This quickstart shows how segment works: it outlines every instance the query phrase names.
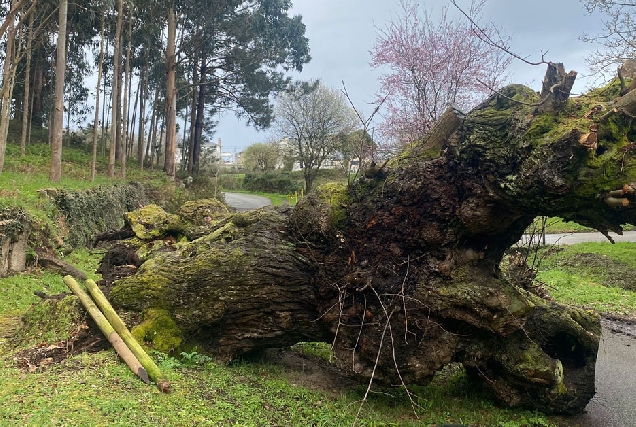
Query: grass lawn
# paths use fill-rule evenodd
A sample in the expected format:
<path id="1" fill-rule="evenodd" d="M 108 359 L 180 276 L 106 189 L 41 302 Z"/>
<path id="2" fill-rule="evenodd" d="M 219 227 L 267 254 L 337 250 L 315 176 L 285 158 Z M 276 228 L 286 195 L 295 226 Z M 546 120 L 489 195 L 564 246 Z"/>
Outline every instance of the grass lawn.
<path id="1" fill-rule="evenodd" d="M 558 301 L 593 308 L 599 311 L 631 316 L 636 315 L 636 246 L 632 243 L 620 243 L 612 244 L 608 242 L 597 243 L 591 242 L 576 245 L 555 247 L 542 250 L 542 260 L 539 266 L 538 279 L 546 283 L 553 298 Z"/>

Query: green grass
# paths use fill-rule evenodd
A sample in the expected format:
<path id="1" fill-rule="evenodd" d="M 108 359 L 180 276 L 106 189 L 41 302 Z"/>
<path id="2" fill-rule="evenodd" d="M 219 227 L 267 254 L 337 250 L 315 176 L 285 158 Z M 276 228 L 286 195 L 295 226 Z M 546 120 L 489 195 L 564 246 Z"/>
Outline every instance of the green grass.
<path id="1" fill-rule="evenodd" d="M 487 427 L 557 426 L 550 419 L 538 413 L 500 408 L 494 404 L 490 396 L 469 382 L 463 370 L 456 367 L 441 374 L 428 387 L 412 387 L 414 407 L 402 388 L 374 388 L 364 403 L 365 385 L 344 387 L 337 376 L 311 382 L 306 376 L 325 364 L 315 360 L 329 358 L 330 346 L 319 343 L 307 343 L 295 346 L 300 358 L 308 357 L 299 369 L 260 360 L 222 365 L 194 351 L 176 358 L 156 352 L 155 358 L 172 385 L 172 393 L 166 395 L 138 380 L 111 350 L 92 354 L 84 353 L 50 366 L 40 373 L 25 373 L 16 367 L 15 354 L 20 348 L 15 349 L 9 346 L 15 340 L 0 337 L 0 377 L 4 383 L 0 390 L 0 426 L 38 426 L 42 425 L 79 426 L 107 425 L 130 426 L 200 425 L 207 426 L 427 426 L 439 423 L 460 423 Z M 36 289 L 51 294 L 67 291 L 60 277 L 40 270 L 0 279 L 0 324 L 14 322 L 39 298 L 32 294 Z M 100 260 L 100 253 L 79 249 L 64 259 L 96 278 L 94 272 Z M 305 372 L 304 364 L 313 366 Z"/>
<path id="2" fill-rule="evenodd" d="M 184 367 L 176 360 L 164 359 L 160 366 L 171 382 L 173 392 L 163 395 L 155 387 L 145 385 L 132 375 L 111 350 L 94 354 L 81 354 L 52 367 L 41 373 L 23 374 L 7 358 L 0 366 L 3 382 L 0 392 L 0 425 L 42 426 L 47 425 L 82 426 L 105 425 L 132 426 L 174 426 L 189 425 L 222 426 L 422 426 L 454 422 L 482 426 L 550 426 L 548 420 L 542 415 L 525 411 L 509 411 L 495 407 L 467 382 L 465 374 L 458 372 L 439 384 L 416 390 L 417 417 L 404 391 L 376 389 L 365 404 L 361 404 L 365 388 L 360 387 L 348 392 L 328 392 L 312 390 L 288 379 L 288 372 L 280 367 L 256 362 L 225 366 L 210 362 L 198 368 Z"/>
<path id="3" fill-rule="evenodd" d="M 620 243 L 612 244 L 608 242 L 598 243 L 591 242 L 568 246 L 562 246 L 557 249 L 542 249 L 547 252 L 540 265 L 538 279 L 546 283 L 553 298 L 560 302 L 579 305 L 592 308 L 599 311 L 624 315 L 636 315 L 636 245 L 629 243 Z"/>
<path id="4" fill-rule="evenodd" d="M 236 193 L 249 194 L 263 197 L 267 198 L 271 201 L 273 206 L 279 206 L 285 204 L 295 205 L 296 203 L 295 199 L 289 195 L 285 195 L 276 193 L 252 192 L 241 190 L 229 190 L 226 192 L 232 193 Z"/>

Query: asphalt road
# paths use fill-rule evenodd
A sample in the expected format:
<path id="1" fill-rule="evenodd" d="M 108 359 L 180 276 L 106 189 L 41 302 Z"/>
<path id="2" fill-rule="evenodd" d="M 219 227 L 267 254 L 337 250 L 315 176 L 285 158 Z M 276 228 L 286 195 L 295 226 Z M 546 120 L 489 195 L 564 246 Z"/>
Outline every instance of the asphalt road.
<path id="1" fill-rule="evenodd" d="M 575 233 L 553 234 L 546 234 L 546 244 L 560 244 L 565 245 L 589 242 L 609 242 L 609 240 L 602 234 L 598 232 L 593 232 L 587 233 Z M 611 232 L 608 234 L 613 238 L 615 242 L 636 242 L 636 231 L 625 231 L 622 236 Z M 524 244 L 530 237 L 525 234 L 519 244 Z M 534 236 L 535 241 L 539 236 Z M 634 425 L 636 427 L 636 421 Z"/>
<path id="2" fill-rule="evenodd" d="M 271 205 L 271 201 L 265 197 L 239 193 L 228 193 L 224 193 L 225 198 L 225 202 L 229 207 L 238 211 L 245 211 L 249 210 L 256 209 L 266 206 Z"/>
<path id="3" fill-rule="evenodd" d="M 636 326 L 609 320 L 603 320 L 603 328 L 596 366 L 596 394 L 586 408 L 586 413 L 565 420 L 563 425 L 573 427 L 631 427 L 636 426 L 636 343 Z"/>

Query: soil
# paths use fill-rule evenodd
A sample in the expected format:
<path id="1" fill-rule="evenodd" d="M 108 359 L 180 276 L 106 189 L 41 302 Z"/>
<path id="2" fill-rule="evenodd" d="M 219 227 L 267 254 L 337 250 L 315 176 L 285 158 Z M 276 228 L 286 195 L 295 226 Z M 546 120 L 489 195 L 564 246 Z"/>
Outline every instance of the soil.
<path id="1" fill-rule="evenodd" d="M 338 394 L 348 391 L 361 384 L 360 383 L 344 375 L 342 371 L 325 360 L 318 357 L 304 355 L 290 348 L 285 348 L 281 349 L 268 349 L 263 352 L 263 361 L 270 364 L 284 368 L 291 382 L 298 385 L 313 390 L 318 390 Z"/>
<path id="2" fill-rule="evenodd" d="M 19 351 L 14 357 L 17 367 L 29 373 L 42 371 L 52 364 L 58 363 L 74 355 L 84 352 L 95 353 L 111 347 L 106 338 L 98 331 L 96 326 L 91 326 L 84 324 L 79 326 L 75 334 L 68 340 L 61 341 L 54 343 L 43 342 L 33 347 Z"/>

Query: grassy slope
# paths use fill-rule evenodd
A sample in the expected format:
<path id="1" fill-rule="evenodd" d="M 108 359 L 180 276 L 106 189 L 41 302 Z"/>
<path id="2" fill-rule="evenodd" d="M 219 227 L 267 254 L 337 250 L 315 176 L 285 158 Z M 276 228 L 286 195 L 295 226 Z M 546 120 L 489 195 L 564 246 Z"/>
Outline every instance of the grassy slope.
<path id="1" fill-rule="evenodd" d="M 112 351 L 79 355 L 49 367 L 42 372 L 26 373 L 16 368 L 14 357 L 17 350 L 9 347 L 10 335 L 29 306 L 39 300 L 32 292 L 38 290 L 53 294 L 66 290 L 60 277 L 38 270 L 0 280 L 0 402 L 0 426 L 22 425 L 27 426 L 53 425 L 76 426 L 109 425 L 135 425 L 288 426 L 332 426 L 353 425 L 360 410 L 356 425 L 371 426 L 419 426 L 440 423 L 461 423 L 476 426 L 541 426 L 556 425 L 542 415 L 523 411 L 510 411 L 496 407 L 486 396 L 469 384 L 461 371 L 448 373 L 426 388 L 414 388 L 417 419 L 407 395 L 402 389 L 374 390 L 363 405 L 364 386 L 334 393 L 328 383 L 314 392 L 305 386 L 305 372 L 261 362 L 244 362 L 229 366 L 221 365 L 195 353 L 184 354 L 177 358 L 159 354 L 154 354 L 172 383 L 174 392 L 166 396 L 138 381 L 117 358 Z M 0 176 L 0 204 L 20 204 L 35 212 L 43 207 L 36 190 L 52 186 L 48 181 L 48 147 L 30 145 L 27 157 L 20 159 L 16 145 L 9 144 L 4 172 Z M 88 152 L 65 149 L 63 180 L 57 187 L 82 188 L 106 182 L 104 162 L 101 158 L 98 168 L 101 174 L 95 184 L 88 181 Z M 100 254 L 84 251 L 73 252 L 66 259 L 87 272 L 95 271 Z M 143 175 L 130 164 L 127 177 L 139 180 L 160 180 L 160 174 Z"/>

